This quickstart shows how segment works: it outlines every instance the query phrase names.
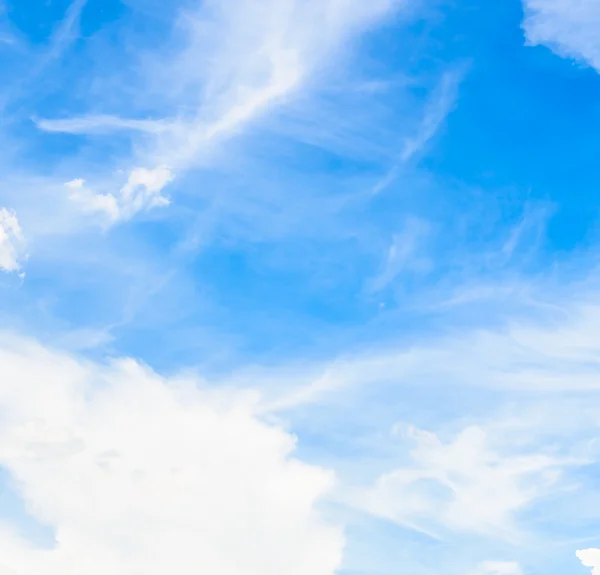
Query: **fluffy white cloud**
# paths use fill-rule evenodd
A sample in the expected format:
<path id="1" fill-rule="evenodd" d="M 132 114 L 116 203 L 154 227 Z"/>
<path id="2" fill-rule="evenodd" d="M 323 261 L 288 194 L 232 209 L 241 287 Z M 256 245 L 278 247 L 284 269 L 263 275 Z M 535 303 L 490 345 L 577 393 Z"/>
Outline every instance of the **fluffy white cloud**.
<path id="1" fill-rule="evenodd" d="M 295 439 L 277 427 L 261 422 L 253 413 L 254 395 L 198 389 L 196 382 L 165 380 L 132 361 L 120 361 L 108 366 L 91 365 L 45 349 L 34 343 L 5 336 L 0 340 L 0 463 L 11 472 L 30 511 L 39 521 L 55 529 L 56 545 L 51 549 L 40 549 L 17 535 L 6 520 L 0 528 L 0 573 L 15 575 L 106 575 L 209 573 L 213 575 L 333 575 L 340 563 L 343 539 L 340 529 L 326 522 L 314 507 L 332 485 L 331 473 L 293 459 Z"/>
<path id="2" fill-rule="evenodd" d="M 21 266 L 20 261 L 24 254 L 25 242 L 24 236 L 20 227 L 19 222 L 15 213 L 4 208 L 0 208 L 0 270 L 7 272 L 18 271 Z"/>
<path id="3" fill-rule="evenodd" d="M 600 572 L 600 549 L 594 548 L 588 549 L 575 551 L 577 557 L 585 567 L 589 567 L 592 568 L 592 575 L 598 575 Z"/>
<path id="4" fill-rule="evenodd" d="M 159 166 L 153 169 L 137 168 L 132 170 L 125 185 L 120 189 L 120 199 L 121 209 L 125 217 L 133 214 L 143 209 L 165 206 L 169 204 L 169 200 L 160 194 L 164 187 L 173 180 L 174 176 L 169 168 L 165 166 Z"/>
<path id="5" fill-rule="evenodd" d="M 88 213 L 100 213 L 108 217 L 110 221 L 117 221 L 120 217 L 120 210 L 116 196 L 112 194 L 101 194 L 95 193 L 87 188 L 83 179 L 76 179 L 65 183 L 65 187 L 71 190 L 70 199 L 78 204 L 82 211 Z"/>
<path id="6" fill-rule="evenodd" d="M 170 169 L 165 166 L 159 166 L 153 169 L 137 168 L 132 170 L 129 174 L 127 181 L 116 195 L 111 193 L 103 194 L 93 192 L 87 188 L 83 179 L 77 179 L 66 183 L 65 186 L 72 191 L 70 195 L 71 199 L 79 204 L 84 211 L 94 213 L 103 213 L 113 222 L 130 218 L 140 211 L 147 210 L 157 207 L 163 207 L 169 205 L 169 199 L 161 194 L 163 188 L 171 182 L 174 177 Z"/>
<path id="7" fill-rule="evenodd" d="M 524 26 L 528 42 L 535 45 L 543 44 L 548 46 L 561 55 L 583 60 L 600 70 L 600 3 L 596 0 L 524 0 L 525 19 Z"/>

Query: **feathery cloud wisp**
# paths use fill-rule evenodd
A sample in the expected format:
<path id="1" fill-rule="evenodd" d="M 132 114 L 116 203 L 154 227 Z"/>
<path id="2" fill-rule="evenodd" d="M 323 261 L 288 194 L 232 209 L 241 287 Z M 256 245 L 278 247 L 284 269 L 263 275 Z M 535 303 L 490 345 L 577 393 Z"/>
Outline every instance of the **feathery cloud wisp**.
<path id="1" fill-rule="evenodd" d="M 359 504 L 372 513 L 422 530 L 426 533 L 461 532 L 484 534 L 511 540 L 518 536 L 518 530 L 514 522 L 514 514 L 536 498 L 542 497 L 545 491 L 557 481 L 559 468 L 565 463 L 537 453 L 506 457 L 489 448 L 486 431 L 476 426 L 464 430 L 451 444 L 444 444 L 434 433 L 409 428 L 409 434 L 418 444 L 411 454 L 414 466 L 399 469 L 385 474 L 378 479 L 375 485 L 358 499 Z"/>
<path id="2" fill-rule="evenodd" d="M 175 129 L 175 127 L 166 122 L 157 120 L 142 120 L 121 118 L 117 116 L 101 115 L 92 115 L 88 116 L 76 117 L 64 119 L 34 119 L 35 124 L 40 130 L 48 132 L 62 133 L 78 135 L 79 134 L 109 134 L 120 130 L 124 131 L 141 132 L 152 134 L 157 134 Z"/>
<path id="3" fill-rule="evenodd" d="M 16 214 L 4 208 L 0 208 L 0 270 L 7 272 L 18 271 L 21 267 L 21 259 L 24 255 L 25 239 L 18 221 Z"/>
<path id="4" fill-rule="evenodd" d="M 152 94 L 152 104 L 158 108 L 173 110 L 173 115 L 154 120 L 143 120 L 104 114 L 92 114 L 81 117 L 36 120 L 40 130 L 78 134 L 103 134 L 122 129 L 137 138 L 135 165 L 146 171 L 167 170 L 176 175 L 205 160 L 214 148 L 305 85 L 318 70 L 326 65 L 352 38 L 401 5 L 401 0 L 377 0 L 367 3 L 356 0 L 310 0 L 289 2 L 245 0 L 237 3 L 204 3 L 198 8 L 189 10 L 181 17 L 174 36 L 177 46 L 166 62 L 158 51 L 146 54 L 147 69 L 140 84 L 132 89 Z M 139 168 L 135 168 L 131 176 L 136 179 Z"/>

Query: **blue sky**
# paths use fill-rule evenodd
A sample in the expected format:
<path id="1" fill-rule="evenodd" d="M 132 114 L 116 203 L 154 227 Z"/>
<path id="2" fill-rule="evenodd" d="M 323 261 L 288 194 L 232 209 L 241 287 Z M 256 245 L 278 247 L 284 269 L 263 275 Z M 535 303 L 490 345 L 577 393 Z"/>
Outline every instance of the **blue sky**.
<path id="1" fill-rule="evenodd" d="M 600 6 L 595 0 L 370 0 L 185 0 L 166 3 L 155 0 L 0 1 L 0 517 L 0 572 L 16 575 L 211 573 L 215 575 L 455 575 L 525 575 L 600 572 L 599 424 L 600 378 L 599 218 Z"/>

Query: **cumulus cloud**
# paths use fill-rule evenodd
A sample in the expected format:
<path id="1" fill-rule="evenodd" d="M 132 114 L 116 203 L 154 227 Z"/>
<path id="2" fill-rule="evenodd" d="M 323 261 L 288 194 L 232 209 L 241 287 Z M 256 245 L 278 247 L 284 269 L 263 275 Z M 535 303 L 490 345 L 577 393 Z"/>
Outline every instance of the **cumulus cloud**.
<path id="1" fill-rule="evenodd" d="M 575 551 L 577 557 L 585 567 L 589 567 L 592 568 L 592 575 L 598 575 L 600 572 L 600 549 L 594 548 L 588 549 Z"/>
<path id="2" fill-rule="evenodd" d="M 283 430 L 260 421 L 255 415 L 253 394 L 201 390 L 195 382 L 166 380 L 130 360 L 118 361 L 108 366 L 94 365 L 42 348 L 38 344 L 4 335 L 0 343 L 0 462 L 11 474 L 33 518 L 55 530 L 55 546 L 40 549 L 19 534 L 5 517 L 0 528 L 0 572 L 21 575 L 80 573 L 121 575 L 207 572 L 216 575 L 306 575 L 333 575 L 340 563 L 343 538 L 339 528 L 325 521 L 315 506 L 332 486 L 332 474 L 294 459 L 295 439 Z"/>
<path id="3" fill-rule="evenodd" d="M 581 60 L 600 70 L 600 4 L 595 0 L 579 0 L 575 2 L 568 0 L 524 0 L 525 19 L 523 24 L 528 42 L 534 45 L 547 45 L 560 55 Z"/>
<path id="4" fill-rule="evenodd" d="M 87 188 L 84 179 L 79 178 L 65 183 L 65 187 L 71 192 L 69 196 L 72 201 L 76 202 L 82 211 L 88 213 L 100 213 L 108 217 L 110 221 L 117 221 L 120 217 L 120 210 L 116 196 L 112 194 L 103 194 L 95 193 Z"/>
<path id="5" fill-rule="evenodd" d="M 0 208 L 0 270 L 7 272 L 19 271 L 21 267 L 21 260 L 24 254 L 25 240 L 19 222 L 15 213 L 4 208 Z"/>
<path id="6" fill-rule="evenodd" d="M 88 189 L 83 179 L 76 179 L 64 184 L 71 191 L 70 198 L 81 206 L 83 211 L 95 213 L 103 213 L 113 222 L 130 218 L 140 211 L 146 211 L 156 207 L 163 207 L 169 205 L 169 199 L 161 194 L 162 190 L 173 180 L 173 173 L 165 166 L 160 166 L 154 169 L 138 168 L 134 169 L 129 173 L 127 181 L 116 195 L 110 193 L 104 194 L 96 193 Z"/>
<path id="7" fill-rule="evenodd" d="M 161 195 L 163 188 L 172 181 L 174 176 L 169 168 L 165 166 L 159 166 L 153 169 L 137 168 L 132 170 L 129 174 L 127 182 L 120 190 L 120 199 L 121 211 L 124 217 L 128 217 L 143 209 L 150 209 L 154 207 L 163 207 L 168 205 L 169 201 L 165 196 Z"/>

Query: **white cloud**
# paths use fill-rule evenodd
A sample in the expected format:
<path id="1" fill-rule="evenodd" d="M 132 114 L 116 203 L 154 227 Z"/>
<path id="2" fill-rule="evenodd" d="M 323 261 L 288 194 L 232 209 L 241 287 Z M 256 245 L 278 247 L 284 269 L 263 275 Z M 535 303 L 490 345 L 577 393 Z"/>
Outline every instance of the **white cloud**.
<path id="1" fill-rule="evenodd" d="M 120 211 L 117 199 L 113 194 L 101 194 L 95 193 L 85 187 L 85 180 L 81 179 L 77 179 L 69 182 L 65 183 L 65 187 L 71 190 L 70 199 L 78 204 L 82 211 L 88 213 L 100 213 L 108 217 L 111 222 L 117 221 L 120 217 Z"/>
<path id="2" fill-rule="evenodd" d="M 188 164 L 213 141 L 230 135 L 284 97 L 299 89 L 311 75 L 331 57 L 351 35 L 360 32 L 401 4 L 400 0 L 377 0 L 366 3 L 359 0 L 293 0 L 285 3 L 275 0 L 244 0 L 234 3 L 210 3 L 187 15 L 182 24 L 182 31 L 189 44 L 168 67 L 166 86 L 174 86 L 178 99 L 183 89 L 195 86 L 202 99 L 189 103 L 197 109 L 190 125 L 158 146 L 164 162 L 174 167 Z"/>
<path id="3" fill-rule="evenodd" d="M 535 571 L 535 548 L 553 548 L 553 558 L 574 547 L 571 538 L 589 535 L 590 521 L 597 517 L 595 483 L 588 467 L 597 461 L 597 410 L 593 399 L 600 388 L 598 373 L 600 312 L 597 306 L 582 305 L 582 285 L 568 290 L 569 299 L 555 292 L 553 300 L 545 300 L 545 315 L 513 322 L 512 327 L 485 332 L 454 329 L 451 335 L 432 343 L 429 333 L 419 343 L 414 335 L 408 344 L 390 349 L 330 362 L 322 373 L 310 374 L 311 384 L 295 387 L 299 370 L 288 370 L 273 379 L 288 383 L 284 398 L 264 405 L 307 428 L 312 436 L 326 432 L 325 448 L 314 447 L 318 457 L 331 458 L 346 481 L 340 490 L 340 500 L 374 516 L 443 540 L 441 547 L 452 549 L 448 571 L 486 575 L 520 575 L 520 564 L 499 559 L 472 566 L 482 559 L 513 558 Z M 402 441 L 384 438 L 381 427 L 400 415 L 430 432 L 412 428 Z M 469 560 L 455 569 L 465 555 Z M 319 405 L 301 407 L 310 401 Z M 597 294 L 597 283 L 589 293 Z"/>
<path id="4" fill-rule="evenodd" d="M 368 287 L 370 291 L 380 291 L 391 283 L 404 271 L 422 271 L 428 268 L 428 260 L 420 254 L 424 242 L 429 232 L 429 227 L 427 223 L 417 218 L 411 217 L 406 219 L 405 225 L 401 231 L 393 236 L 392 242 L 388 249 L 386 261 L 381 272 L 369 282 Z"/>
<path id="5" fill-rule="evenodd" d="M 120 189 L 120 202 L 123 215 L 127 217 L 143 209 L 149 209 L 155 207 L 161 207 L 169 204 L 169 200 L 165 197 L 161 195 L 163 188 L 172 181 L 174 177 L 170 169 L 165 166 L 159 166 L 153 169 L 137 168 L 132 170 L 129 175 L 126 184 Z"/>
<path id="6" fill-rule="evenodd" d="M 505 454 L 494 448 L 485 429 L 478 427 L 469 427 L 460 433 L 452 442 L 444 443 L 433 433 L 410 428 L 407 436 L 417 444 L 411 452 L 411 464 L 382 475 L 373 486 L 357 498 L 358 505 L 371 513 L 434 535 L 447 531 L 485 534 L 510 540 L 516 538 L 519 530 L 514 521 L 514 515 L 534 500 L 544 495 L 556 482 L 563 462 L 539 453 Z"/>
<path id="7" fill-rule="evenodd" d="M 525 298 L 523 305 L 532 305 L 531 316 L 507 318 L 507 325 L 493 329 L 473 329 L 453 331 L 449 334 L 432 338 L 428 333 L 412 338 L 410 345 L 390 343 L 380 345 L 379 351 L 357 351 L 312 368 L 311 372 L 298 377 L 284 392 L 275 389 L 271 403 L 265 403 L 265 410 L 284 411 L 315 402 L 327 402 L 343 390 L 392 381 L 397 385 L 413 383 L 426 384 L 440 381 L 462 388 L 483 388 L 522 393 L 590 392 L 600 390 L 597 362 L 600 355 L 600 306 L 594 303 L 595 296 L 575 296 L 571 293 L 557 294 L 549 299 L 538 293 L 531 287 L 522 294 L 517 290 L 510 291 L 512 299 Z M 490 302 L 492 307 L 497 304 L 492 296 Z"/>
<path id="8" fill-rule="evenodd" d="M 84 212 L 103 213 L 113 222 L 128 219 L 141 211 L 169 205 L 169 199 L 161 194 L 163 188 L 171 182 L 174 176 L 166 166 L 160 166 L 154 169 L 138 168 L 134 169 L 129 173 L 127 181 L 116 195 L 111 193 L 102 194 L 93 192 L 87 188 L 83 179 L 76 179 L 66 183 L 65 186 L 72 191 L 70 198 L 79 204 Z"/>
<path id="9" fill-rule="evenodd" d="M 68 118 L 64 119 L 39 119 L 34 120 L 37 127 L 43 131 L 60 133 L 79 134 L 104 134 L 113 132 L 117 130 L 147 132 L 145 133 L 156 134 L 174 129 L 175 127 L 166 122 L 158 120 L 150 120 L 126 119 L 108 115 L 88 115 L 90 116 Z"/>
<path id="10" fill-rule="evenodd" d="M 4 208 L 0 208 L 0 270 L 7 272 L 19 271 L 21 267 L 21 260 L 24 255 L 25 241 L 22 231 L 15 213 Z"/>
<path id="11" fill-rule="evenodd" d="M 78 573 L 122 575 L 207 572 L 216 575 L 333 575 L 340 564 L 343 539 L 340 529 L 326 522 L 314 506 L 332 486 L 331 473 L 293 459 L 295 439 L 277 427 L 261 422 L 254 414 L 252 395 L 201 390 L 191 381 L 165 380 L 132 361 L 119 361 L 108 367 L 85 363 L 6 335 L 0 340 L 0 462 L 13 476 L 30 514 L 56 531 L 56 546 L 44 550 L 21 538 L 6 520 L 0 530 L 0 572 L 26 575 Z"/>
<path id="12" fill-rule="evenodd" d="M 87 0 L 73 0 L 66 12 L 63 20 L 59 23 L 52 36 L 48 52 L 45 55 L 45 64 L 51 60 L 59 58 L 74 41 L 78 38 L 80 21 L 82 13 L 87 3 Z"/>
<path id="13" fill-rule="evenodd" d="M 600 549 L 590 548 L 576 551 L 576 555 L 577 557 L 585 567 L 589 567 L 592 568 L 592 575 L 598 575 L 600 572 Z"/>
<path id="14" fill-rule="evenodd" d="M 463 78 L 464 72 L 462 69 L 457 69 L 446 72 L 443 76 L 439 86 L 432 96 L 426 108 L 424 116 L 419 130 L 415 137 L 408 140 L 405 145 L 401 158 L 402 162 L 406 162 L 422 150 L 436 134 L 456 104 L 459 84 Z"/>
<path id="15" fill-rule="evenodd" d="M 83 188 L 85 184 L 85 180 L 81 178 L 79 178 L 65 183 L 65 187 L 66 187 L 73 190 L 79 190 Z"/>
<path id="16" fill-rule="evenodd" d="M 377 194 L 386 189 L 396 178 L 401 167 L 423 151 L 438 132 L 456 104 L 459 85 L 463 78 L 465 71 L 461 68 L 445 72 L 439 85 L 430 98 L 425 109 L 423 118 L 415 135 L 406 140 L 398 161 L 374 187 L 372 193 Z"/>
<path id="17" fill-rule="evenodd" d="M 585 61 L 600 71 L 600 4 L 595 0 L 524 0 L 525 19 L 523 25 L 529 44 L 538 45 L 543 44 L 548 46 L 560 55 Z"/>
<path id="18" fill-rule="evenodd" d="M 477 573 L 481 575 L 521 575 L 522 571 L 519 564 L 517 562 L 509 561 L 485 561 L 480 564 Z"/>
<path id="19" fill-rule="evenodd" d="M 179 49 L 166 49 L 146 55 L 146 83 L 134 88 L 154 95 L 156 109 L 174 110 L 174 116 L 151 121 L 126 118 L 103 114 L 80 117 L 36 121 L 39 128 L 48 131 L 82 134 L 125 130 L 147 136 L 136 148 L 138 152 L 137 164 L 153 166 L 152 171 L 179 173 L 198 163 L 203 163 L 216 145 L 240 131 L 244 126 L 302 87 L 315 71 L 326 64 L 347 41 L 402 4 L 402 0 L 376 0 L 369 2 L 358 0 L 294 0 L 283 2 L 276 0 L 241 0 L 237 2 L 204 2 L 182 14 L 172 36 Z M 151 204 L 163 202 L 160 197 L 152 197 Z M 133 179 L 140 175 L 138 170 L 132 170 Z M 163 53 L 169 53 L 166 62 Z M 124 84 L 130 85 L 130 77 Z"/>

